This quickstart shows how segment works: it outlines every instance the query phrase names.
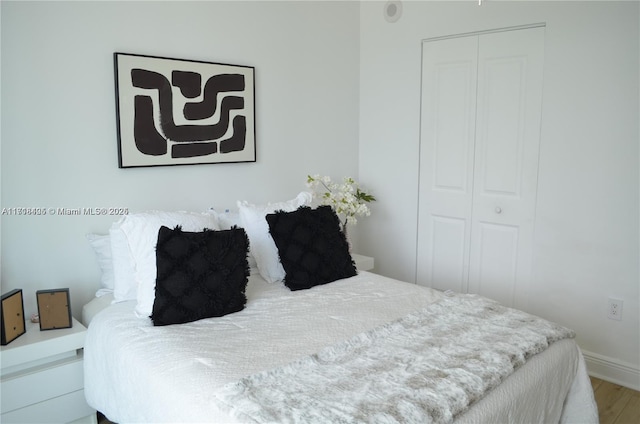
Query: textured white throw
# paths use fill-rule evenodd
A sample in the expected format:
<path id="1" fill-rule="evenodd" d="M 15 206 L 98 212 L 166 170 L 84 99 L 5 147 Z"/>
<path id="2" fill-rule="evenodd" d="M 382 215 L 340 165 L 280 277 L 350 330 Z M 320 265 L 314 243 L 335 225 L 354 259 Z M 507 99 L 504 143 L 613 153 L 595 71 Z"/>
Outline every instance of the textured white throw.
<path id="1" fill-rule="evenodd" d="M 403 318 L 360 334 L 348 340 L 282 367 L 252 375 L 225 386 L 216 393 L 217 404 L 241 422 L 278 423 L 449 423 L 502 381 L 529 358 L 545 349 L 554 341 L 574 337 L 573 331 L 518 310 L 507 308 L 485 298 L 472 295 L 454 295 L 442 299 Z"/>

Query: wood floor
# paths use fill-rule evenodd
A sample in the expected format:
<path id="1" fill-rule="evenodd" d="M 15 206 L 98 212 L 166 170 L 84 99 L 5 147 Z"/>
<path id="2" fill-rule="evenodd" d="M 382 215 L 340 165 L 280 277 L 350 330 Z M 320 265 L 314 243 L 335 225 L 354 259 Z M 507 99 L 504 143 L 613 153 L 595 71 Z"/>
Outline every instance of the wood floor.
<path id="1" fill-rule="evenodd" d="M 640 392 L 636 391 L 605 381 L 591 377 L 591 381 L 594 391 L 595 399 L 598 406 L 600 424 L 636 424 L 640 423 Z M 109 421 L 98 412 L 98 424 L 113 424 Z"/>
<path id="2" fill-rule="evenodd" d="M 640 392 L 636 391 L 605 381 L 592 377 L 591 380 L 597 405 L 598 405 L 600 424 L 624 424 L 629 423 L 636 424 L 640 423 Z"/>

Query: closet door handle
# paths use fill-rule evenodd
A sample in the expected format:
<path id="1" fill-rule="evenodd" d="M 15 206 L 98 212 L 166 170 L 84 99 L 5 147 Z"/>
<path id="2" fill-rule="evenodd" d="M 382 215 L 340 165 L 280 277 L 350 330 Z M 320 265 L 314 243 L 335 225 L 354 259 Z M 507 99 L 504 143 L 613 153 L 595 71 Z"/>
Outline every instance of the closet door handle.
<path id="1" fill-rule="evenodd" d="M 503 211 L 502 210 L 500 207 L 496 207 L 495 209 L 495 213 L 498 214 L 499 214 Z"/>

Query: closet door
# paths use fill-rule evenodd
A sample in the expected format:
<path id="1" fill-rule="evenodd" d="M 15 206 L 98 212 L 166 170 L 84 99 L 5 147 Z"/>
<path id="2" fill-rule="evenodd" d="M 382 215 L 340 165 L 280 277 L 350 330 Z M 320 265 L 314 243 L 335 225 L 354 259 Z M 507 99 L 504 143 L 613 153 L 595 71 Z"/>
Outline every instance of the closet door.
<path id="1" fill-rule="evenodd" d="M 531 274 L 532 241 L 537 179 L 541 100 L 544 28 L 533 28 L 433 41 L 423 42 L 422 110 L 417 282 L 434 288 L 477 293 L 493 298 L 507 305 L 525 307 L 527 288 Z M 460 69 L 455 68 L 467 64 L 471 76 L 462 78 Z M 466 45 L 466 49 L 452 49 L 453 45 Z M 455 78 L 459 83 L 450 84 Z"/>
<path id="2" fill-rule="evenodd" d="M 467 291 L 473 186 L 478 41 L 478 37 L 463 37 L 423 43 L 420 179 L 418 240 L 417 249 L 417 283 L 442 290 Z"/>
<path id="3" fill-rule="evenodd" d="M 532 251 L 538 168 L 543 72 L 543 56 L 544 28 L 531 29 L 483 35 L 479 44 L 478 61 L 478 88 L 472 226 L 470 252 L 469 291 L 487 296 L 507 305 L 525 308 L 532 269 Z"/>

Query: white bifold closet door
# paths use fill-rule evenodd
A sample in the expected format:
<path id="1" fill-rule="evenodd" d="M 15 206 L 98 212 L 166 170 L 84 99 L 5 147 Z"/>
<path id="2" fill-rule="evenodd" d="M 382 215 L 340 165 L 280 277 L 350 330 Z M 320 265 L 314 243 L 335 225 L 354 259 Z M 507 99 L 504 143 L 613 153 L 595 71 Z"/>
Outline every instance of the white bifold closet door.
<path id="1" fill-rule="evenodd" d="M 423 41 L 419 215 L 417 242 L 417 283 L 438 289 L 477 293 L 494 299 L 506 305 L 524 308 L 532 271 L 532 241 L 536 199 L 543 77 L 544 27 L 534 27 Z"/>

